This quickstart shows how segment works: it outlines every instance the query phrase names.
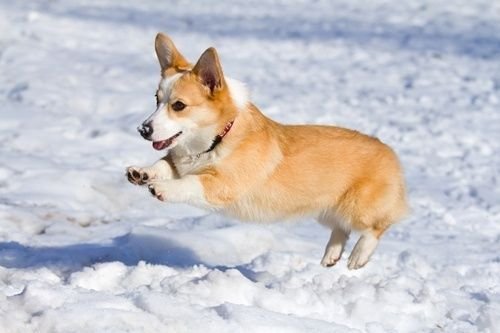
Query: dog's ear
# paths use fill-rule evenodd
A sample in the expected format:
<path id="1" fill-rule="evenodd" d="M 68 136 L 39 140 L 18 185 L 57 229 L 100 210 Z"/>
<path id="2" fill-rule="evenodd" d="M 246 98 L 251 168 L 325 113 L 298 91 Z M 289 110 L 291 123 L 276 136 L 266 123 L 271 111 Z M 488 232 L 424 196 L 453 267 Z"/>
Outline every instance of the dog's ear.
<path id="1" fill-rule="evenodd" d="M 218 91 L 222 90 L 225 86 L 225 82 L 221 66 L 218 55 L 214 47 L 210 47 L 202 54 L 193 69 L 193 73 L 197 75 L 201 83 L 210 89 L 211 93 L 213 94 Z"/>
<path id="2" fill-rule="evenodd" d="M 155 48 L 156 52 L 161 68 L 162 75 L 167 75 L 165 73 L 168 69 L 181 70 L 186 70 L 190 68 L 190 64 L 179 51 L 178 51 L 173 42 L 167 35 L 162 33 L 158 33 L 155 40 Z"/>

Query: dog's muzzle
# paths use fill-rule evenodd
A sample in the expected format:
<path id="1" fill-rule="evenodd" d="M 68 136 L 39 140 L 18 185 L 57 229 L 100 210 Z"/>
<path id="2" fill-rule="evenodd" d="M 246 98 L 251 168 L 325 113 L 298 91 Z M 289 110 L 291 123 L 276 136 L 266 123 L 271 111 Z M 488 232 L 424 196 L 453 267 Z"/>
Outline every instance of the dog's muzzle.
<path id="1" fill-rule="evenodd" d="M 153 132 L 153 128 L 151 122 L 151 121 L 148 122 L 143 124 L 137 128 L 138 131 L 143 138 L 147 140 L 151 140 L 151 136 Z"/>

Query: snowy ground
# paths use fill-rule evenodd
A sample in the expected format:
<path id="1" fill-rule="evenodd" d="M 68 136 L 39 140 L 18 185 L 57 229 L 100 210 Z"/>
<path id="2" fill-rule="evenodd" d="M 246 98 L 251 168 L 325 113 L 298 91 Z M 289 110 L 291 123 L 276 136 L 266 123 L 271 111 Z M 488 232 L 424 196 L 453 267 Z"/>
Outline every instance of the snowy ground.
<path id="1" fill-rule="evenodd" d="M 15 332 L 500 332 L 500 35 L 500 3 L 496 1 L 395 1 L 238 1 L 174 1 L 170 6 L 160 1 L 0 1 L 0 333 Z M 209 45 L 218 47 L 227 75 L 246 81 L 259 108 L 281 122 L 331 123 L 354 128 L 378 136 L 397 150 L 405 167 L 413 214 L 388 232 L 369 264 L 360 271 L 347 271 L 345 260 L 330 270 L 318 265 L 329 233 L 311 220 L 262 226 L 240 223 L 189 207 L 162 204 L 124 179 L 125 166 L 153 162 L 159 155 L 135 132 L 135 127 L 154 107 L 154 90 L 160 74 L 153 50 L 153 40 L 157 31 L 167 31 L 192 61 Z"/>

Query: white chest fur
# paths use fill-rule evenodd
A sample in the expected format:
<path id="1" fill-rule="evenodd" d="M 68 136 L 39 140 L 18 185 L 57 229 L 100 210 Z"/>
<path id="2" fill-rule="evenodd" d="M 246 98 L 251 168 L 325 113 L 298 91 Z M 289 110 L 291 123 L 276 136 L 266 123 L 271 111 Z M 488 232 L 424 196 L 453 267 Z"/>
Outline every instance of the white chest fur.
<path id="1" fill-rule="evenodd" d="M 203 153 L 199 155 L 195 155 L 185 156 L 179 157 L 172 153 L 172 160 L 180 177 L 184 177 L 185 175 L 192 174 L 196 174 L 198 170 L 199 170 L 211 164 L 215 163 L 217 159 L 214 153 L 211 152 L 207 153 Z"/>

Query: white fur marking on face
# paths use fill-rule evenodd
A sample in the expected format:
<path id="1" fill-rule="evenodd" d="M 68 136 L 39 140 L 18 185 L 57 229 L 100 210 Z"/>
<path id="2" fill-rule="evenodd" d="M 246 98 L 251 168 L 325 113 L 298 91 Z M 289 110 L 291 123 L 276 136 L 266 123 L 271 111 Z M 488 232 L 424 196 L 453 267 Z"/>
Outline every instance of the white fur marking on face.
<path id="1" fill-rule="evenodd" d="M 238 110 L 244 110 L 249 102 L 249 94 L 245 84 L 240 81 L 230 78 L 225 77 L 225 79 L 229 89 L 230 94 L 234 104 L 237 106 Z"/>
<path id="2" fill-rule="evenodd" d="M 159 89 L 160 89 L 162 93 L 162 97 L 157 108 L 144 122 L 145 123 L 146 123 L 154 119 L 160 111 L 164 109 L 164 108 L 168 103 L 172 90 L 173 84 L 183 75 L 180 73 L 178 73 L 171 76 L 162 79 L 159 84 Z"/>
<path id="3" fill-rule="evenodd" d="M 162 96 L 163 96 L 162 100 L 159 102 L 165 103 L 165 105 L 169 101 L 172 90 L 174 84 L 182 75 L 182 73 L 177 73 L 175 74 L 170 76 L 162 79 L 160 82 L 159 87 L 162 92 Z"/>
<path id="4" fill-rule="evenodd" d="M 159 87 L 162 93 L 162 97 L 156 111 L 151 114 L 143 123 L 151 122 L 153 128 L 152 141 L 160 141 L 165 140 L 173 136 L 183 130 L 181 124 L 169 118 L 165 109 L 168 105 L 173 85 L 182 75 L 181 72 L 165 78 L 160 81 Z M 175 142 L 171 145 L 171 149 L 175 146 Z"/>

